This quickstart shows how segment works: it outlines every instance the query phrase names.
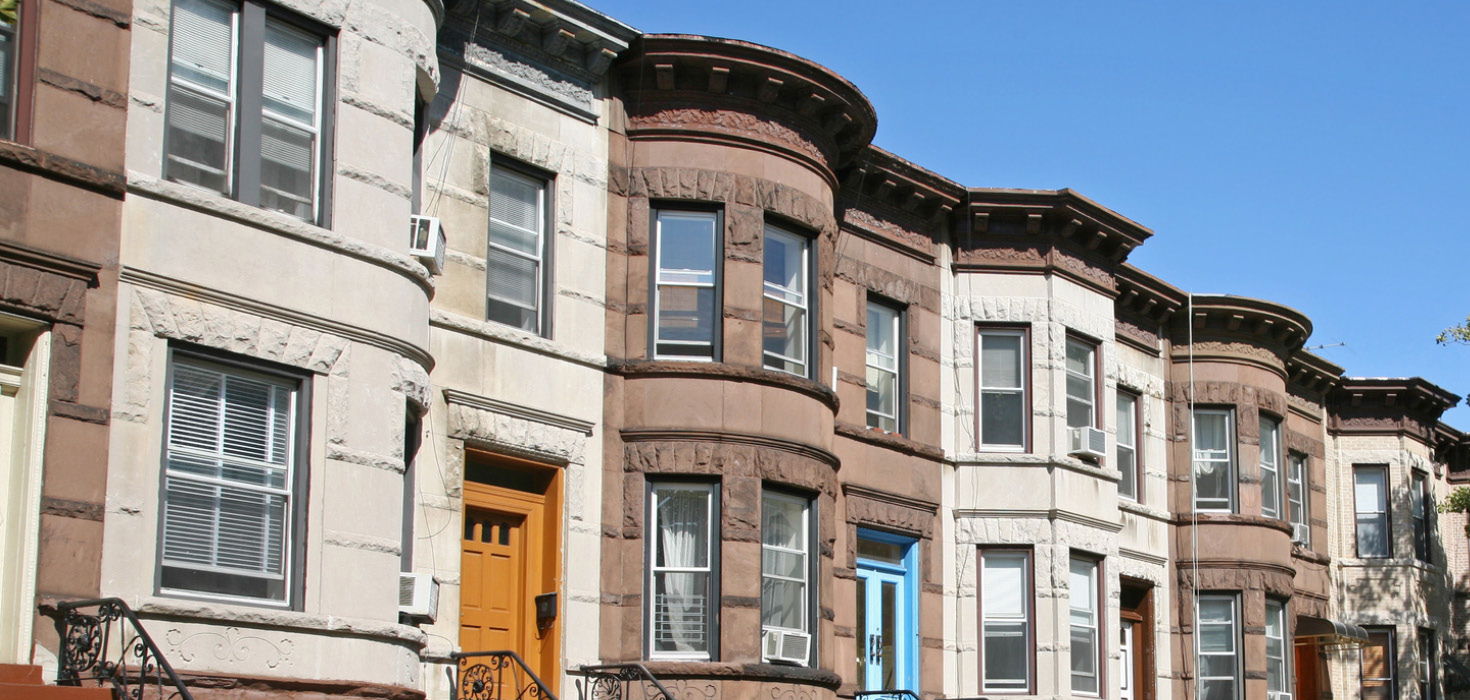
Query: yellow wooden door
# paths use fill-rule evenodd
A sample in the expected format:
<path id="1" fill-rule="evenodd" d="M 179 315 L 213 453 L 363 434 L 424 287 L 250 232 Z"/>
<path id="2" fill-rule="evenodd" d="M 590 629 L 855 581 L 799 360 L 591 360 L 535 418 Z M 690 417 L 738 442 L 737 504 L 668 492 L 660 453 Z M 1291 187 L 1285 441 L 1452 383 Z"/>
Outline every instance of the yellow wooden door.
<path id="1" fill-rule="evenodd" d="M 528 595 L 525 578 L 527 537 L 524 516 L 479 509 L 467 509 L 462 554 L 461 649 L 468 651 L 522 650 L 521 639 L 525 632 L 522 606 Z"/>

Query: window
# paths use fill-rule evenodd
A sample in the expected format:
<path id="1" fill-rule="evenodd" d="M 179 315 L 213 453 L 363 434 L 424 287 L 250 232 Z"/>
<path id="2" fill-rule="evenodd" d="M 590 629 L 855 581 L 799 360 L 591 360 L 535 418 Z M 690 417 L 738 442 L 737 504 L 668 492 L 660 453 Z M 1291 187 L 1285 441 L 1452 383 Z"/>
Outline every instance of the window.
<path id="1" fill-rule="evenodd" d="M 718 319 L 720 274 L 717 263 L 720 244 L 721 217 L 718 212 L 657 210 L 654 214 L 655 275 L 653 341 L 655 357 L 660 359 L 717 360 L 719 329 Z"/>
<path id="2" fill-rule="evenodd" d="M 1420 627 L 1417 640 L 1418 648 L 1417 652 L 1419 696 L 1422 700 L 1438 700 L 1438 683 L 1436 671 L 1436 649 L 1434 630 Z"/>
<path id="3" fill-rule="evenodd" d="M 1294 453 L 1289 456 L 1289 468 L 1287 482 L 1288 516 L 1293 526 L 1295 541 L 1305 547 L 1310 547 L 1310 532 L 1307 506 L 1308 502 L 1306 459 L 1304 455 Z"/>
<path id="4" fill-rule="evenodd" d="M 993 329 L 983 328 L 978 331 L 977 349 L 978 365 L 978 416 L 979 446 L 981 450 L 1022 451 L 1026 447 L 1027 411 L 1025 376 L 1027 332 L 1021 329 Z"/>
<path id="5" fill-rule="evenodd" d="M 1068 428 L 1093 427 L 1097 426 L 1096 407 L 1096 344 L 1073 337 L 1068 337 L 1066 343 L 1066 414 Z"/>
<path id="6" fill-rule="evenodd" d="M 1395 670 L 1397 663 L 1397 653 L 1394 627 L 1365 627 L 1369 641 L 1360 648 L 1360 700 L 1394 700 L 1398 697 L 1396 683 Z"/>
<path id="7" fill-rule="evenodd" d="M 983 638 L 981 648 L 982 692 L 1005 692 L 1026 693 L 1032 690 L 1031 662 L 1033 651 L 1031 609 L 1031 555 L 1029 551 L 1010 549 L 990 549 L 981 551 L 980 609 Z"/>
<path id="8" fill-rule="evenodd" d="M 19 53 L 17 47 L 19 32 L 21 5 L 17 2 L 6 7 L 0 4 L 0 138 L 14 138 L 17 107 L 17 92 L 20 81 L 18 66 Z"/>
<path id="9" fill-rule="evenodd" d="M 305 481 L 298 435 L 301 387 L 299 380 L 175 353 L 170 370 L 162 495 L 160 588 L 167 591 L 235 597 L 286 605 L 294 603 L 291 587 L 299 563 L 295 541 L 300 517 L 295 513 Z"/>
<path id="10" fill-rule="evenodd" d="M 811 604 L 809 583 L 811 570 L 810 502 L 805 498 L 768 490 L 762 496 L 762 629 L 798 633 L 798 636 L 786 635 L 787 642 L 781 645 L 783 657 L 810 658 Z M 792 639 L 803 640 L 796 643 L 803 654 L 790 654 Z M 767 661 L 772 658 L 763 642 L 763 656 Z"/>
<path id="11" fill-rule="evenodd" d="M 1088 558 L 1073 557 L 1070 562 L 1069 589 L 1071 665 L 1071 690 L 1093 696 L 1100 693 L 1099 599 L 1098 562 Z"/>
<path id="12" fill-rule="evenodd" d="M 1233 413 L 1230 409 L 1196 409 L 1193 417 L 1194 433 L 1194 492 L 1195 510 L 1205 512 L 1235 512 L 1234 440 Z"/>
<path id="13" fill-rule="evenodd" d="M 718 602 L 716 597 L 718 545 L 718 486 L 708 483 L 669 482 L 650 484 L 648 493 L 649 513 L 649 557 L 648 654 L 649 658 L 713 659 Z"/>
<path id="14" fill-rule="evenodd" d="M 1281 475 L 1280 465 L 1281 443 L 1281 425 L 1278 420 L 1265 416 L 1260 417 L 1260 456 L 1259 461 L 1261 480 L 1262 516 L 1270 518 L 1281 518 Z"/>
<path id="15" fill-rule="evenodd" d="M 303 23 L 286 19 L 255 0 L 249 0 L 242 6 L 211 0 L 174 0 L 172 22 L 164 174 L 169 179 L 213 190 L 252 205 L 283 212 L 310 222 L 323 221 L 322 192 L 329 181 L 322 166 L 329 143 L 327 111 L 331 71 L 324 69 L 333 39 L 304 29 Z"/>
<path id="16" fill-rule="evenodd" d="M 1425 474 L 1416 471 L 1412 477 L 1412 486 L 1410 495 L 1413 524 L 1415 555 L 1418 560 L 1426 562 L 1431 562 L 1430 542 L 1430 521 L 1426 514 L 1434 512 Z"/>
<path id="17" fill-rule="evenodd" d="M 767 224 L 765 228 L 764 255 L 763 341 L 765 367 L 805 377 L 809 374 L 808 352 L 810 345 L 808 332 L 810 239 Z"/>
<path id="18" fill-rule="evenodd" d="M 902 312 L 889 305 L 870 300 L 867 304 L 866 321 L 866 340 L 867 426 L 893 432 L 900 432 L 900 401 L 903 394 L 900 351 L 904 343 L 902 332 Z"/>
<path id="19" fill-rule="evenodd" d="M 549 249 L 546 233 L 548 222 L 547 180 L 532 177 L 497 162 L 492 164 L 490 174 L 489 223 L 487 261 L 487 319 L 538 334 L 542 333 L 545 299 L 545 263 Z"/>
<path id="20" fill-rule="evenodd" d="M 1392 556 L 1389 516 L 1387 504 L 1387 468 L 1379 466 L 1355 466 L 1354 471 L 1356 522 L 1356 556 L 1363 558 L 1384 558 Z"/>
<path id="21" fill-rule="evenodd" d="M 1119 389 L 1116 396 L 1116 423 L 1115 460 L 1120 471 L 1120 479 L 1118 488 L 1120 497 L 1135 501 L 1141 501 L 1142 482 L 1138 457 L 1137 443 L 1139 431 L 1139 396 Z"/>
<path id="22" fill-rule="evenodd" d="M 1286 614 L 1286 606 L 1282 601 L 1267 599 L 1266 604 L 1266 657 L 1268 700 L 1291 700 L 1288 650 L 1292 648 L 1287 639 L 1289 630 Z"/>
<path id="23" fill-rule="evenodd" d="M 1236 596 L 1228 594 L 1201 594 L 1197 601 L 1198 614 L 1197 641 L 1199 672 L 1199 688 L 1198 697 L 1225 700 L 1239 700 L 1241 696 L 1239 641 L 1239 622 Z"/>

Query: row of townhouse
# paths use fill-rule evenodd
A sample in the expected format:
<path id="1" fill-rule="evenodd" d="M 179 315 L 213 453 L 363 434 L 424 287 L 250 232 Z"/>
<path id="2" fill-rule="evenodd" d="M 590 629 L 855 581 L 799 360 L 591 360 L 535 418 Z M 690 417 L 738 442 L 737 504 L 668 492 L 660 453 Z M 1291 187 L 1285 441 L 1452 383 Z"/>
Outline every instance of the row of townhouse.
<path id="1" fill-rule="evenodd" d="M 1305 349 L 1310 319 L 1276 302 L 1186 292 L 1125 262 L 1153 232 L 1074 192 L 968 188 L 871 145 L 877 115 L 858 87 L 819 65 L 773 48 L 704 36 L 646 35 L 571 0 L 24 0 L 0 14 L 0 470 L 0 695 L 46 700 L 31 667 L 64 681 L 107 672 L 107 662 L 166 659 L 178 678 L 155 678 L 200 700 L 340 697 L 502 699 L 607 696 L 627 674 L 649 672 L 673 700 L 830 700 L 867 693 L 915 697 L 1097 697 L 1115 699 L 1451 698 L 1470 636 L 1470 554 L 1463 516 L 1434 508 L 1470 471 L 1470 438 L 1438 419 L 1461 398 L 1420 379 L 1358 379 Z M 96 632 L 137 619 L 149 643 L 124 649 Z"/>

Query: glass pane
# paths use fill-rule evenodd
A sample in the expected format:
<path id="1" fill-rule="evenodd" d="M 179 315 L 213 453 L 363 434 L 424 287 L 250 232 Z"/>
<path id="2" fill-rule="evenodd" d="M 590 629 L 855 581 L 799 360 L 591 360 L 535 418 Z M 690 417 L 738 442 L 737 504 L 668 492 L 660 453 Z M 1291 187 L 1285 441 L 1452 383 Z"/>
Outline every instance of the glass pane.
<path id="1" fill-rule="evenodd" d="M 1095 580 L 1096 564 L 1088 561 L 1075 559 L 1070 562 L 1069 579 L 1069 589 L 1070 606 L 1072 610 L 1077 611 L 1095 612 Z"/>
<path id="2" fill-rule="evenodd" d="M 1020 446 L 1024 444 L 1024 432 L 1023 395 L 1018 392 L 983 392 L 981 399 L 981 443 L 985 445 L 995 445 Z"/>
<path id="3" fill-rule="evenodd" d="M 1260 446 L 1261 464 L 1274 467 L 1278 464 L 1279 440 L 1279 423 L 1269 418 L 1262 418 L 1260 428 Z"/>
<path id="4" fill-rule="evenodd" d="M 1117 442 L 1121 444 L 1134 445 L 1136 438 L 1136 423 L 1135 418 L 1136 398 L 1131 395 L 1119 392 L 1116 400 Z"/>
<path id="5" fill-rule="evenodd" d="M 868 656 L 870 652 L 870 639 L 867 622 L 868 595 L 866 577 L 859 576 L 857 580 L 856 613 L 855 641 L 858 683 L 866 685 Z"/>
<path id="6" fill-rule="evenodd" d="M 880 304 L 868 303 L 867 308 L 867 317 L 866 340 L 869 363 L 892 369 L 897 365 L 893 361 L 896 356 L 895 322 L 897 311 Z"/>
<path id="7" fill-rule="evenodd" d="M 1201 655 L 1201 669 L 1203 677 L 1223 677 L 1228 678 L 1233 677 L 1235 670 L 1235 657 L 1231 655 Z"/>
<path id="8" fill-rule="evenodd" d="M 314 159 L 315 137 L 312 133 L 266 117 L 262 125 L 261 207 L 283 212 L 305 220 L 311 219 L 314 188 Z"/>
<path id="9" fill-rule="evenodd" d="M 1024 688 L 1026 684 L 1029 655 L 1024 625 L 1020 623 L 990 623 L 984 625 L 984 677 L 986 690 Z"/>
<path id="10" fill-rule="evenodd" d="M 228 103 L 176 86 L 170 86 L 167 110 L 167 159 L 165 165 L 165 175 L 169 179 L 193 184 L 222 193 L 228 193 L 227 162 L 230 121 Z"/>
<path id="11" fill-rule="evenodd" d="M 1385 503 L 1386 492 L 1385 488 L 1386 470 L 1375 468 L 1360 468 L 1354 471 L 1355 483 L 1355 499 L 1356 509 L 1358 513 L 1381 512 L 1386 510 Z"/>
<path id="12" fill-rule="evenodd" d="M 716 257 L 714 248 L 716 215 L 711 212 L 680 212 L 660 211 L 658 215 L 658 247 L 660 281 L 669 281 L 661 271 L 689 271 L 700 273 L 697 280 L 683 280 L 712 283 Z"/>
<path id="13" fill-rule="evenodd" d="M 792 294 L 789 300 L 795 303 L 803 303 L 806 292 L 806 282 L 805 255 L 807 247 L 807 240 L 767 225 L 765 229 L 764 254 L 764 280 L 767 286 L 767 292 L 773 285 Z"/>
<path id="14" fill-rule="evenodd" d="M 800 554 L 765 548 L 762 555 L 762 570 L 764 574 L 799 579 L 805 579 L 805 557 Z"/>
<path id="15" fill-rule="evenodd" d="M 890 416 L 896 415 L 895 397 L 897 377 L 893 373 L 873 367 L 867 367 L 867 410 Z"/>
<path id="16" fill-rule="evenodd" d="M 1026 566 L 1029 560 L 1022 554 L 986 554 L 983 561 L 982 598 L 982 611 L 985 618 L 1004 617 L 1023 617 L 1026 611 L 1024 596 L 1026 591 Z"/>
<path id="17" fill-rule="evenodd" d="M 540 233 L 544 226 L 544 215 L 542 209 L 543 183 L 500 168 L 492 168 L 490 201 L 491 239 L 495 243 L 538 258 L 541 254 Z"/>
<path id="18" fill-rule="evenodd" d="M 906 547 L 902 544 L 872 540 L 864 537 L 859 537 L 857 545 L 857 554 L 859 558 L 902 566 Z"/>
<path id="19" fill-rule="evenodd" d="M 768 494 L 763 498 L 762 515 L 762 541 L 764 545 L 776 546 L 806 552 L 805 533 L 805 504 L 798 500 L 776 497 Z"/>
<path id="20" fill-rule="evenodd" d="M 1217 623 L 1228 625 L 1234 625 L 1234 605 L 1232 600 L 1219 598 L 1202 598 L 1198 603 L 1200 621 L 1202 624 Z"/>
<path id="21" fill-rule="evenodd" d="M 1137 478 L 1136 455 L 1132 448 L 1119 446 L 1117 450 L 1117 460 L 1120 473 L 1119 494 L 1129 498 L 1137 499 Z"/>
<path id="22" fill-rule="evenodd" d="M 318 107 L 317 85 L 319 72 L 318 67 L 319 39 L 308 36 L 279 22 L 268 18 L 265 30 L 264 47 L 263 107 L 270 112 L 308 127 L 315 127 Z"/>
<path id="23" fill-rule="evenodd" d="M 171 34 L 171 47 L 172 75 L 189 81 L 202 87 L 228 95 L 233 74 L 232 62 L 233 50 L 232 44 L 234 9 L 227 5 L 206 0 L 175 0 L 173 7 Z"/>
<path id="24" fill-rule="evenodd" d="M 1071 373 L 1075 373 L 1091 377 L 1093 373 L 1093 346 L 1079 341 L 1068 340 L 1066 350 L 1066 369 Z"/>
<path id="25" fill-rule="evenodd" d="M 527 258 L 492 246 L 488 249 L 487 264 L 487 293 L 490 298 L 532 309 L 536 307 L 539 294 L 538 276 L 539 264 L 535 259 Z"/>
<path id="26" fill-rule="evenodd" d="M 1090 398 L 1078 398 L 1069 396 L 1067 400 L 1067 427 L 1088 427 L 1094 425 L 1093 416 L 1093 407 Z M 1069 376 L 1068 380 L 1069 388 L 1074 378 Z"/>
<path id="27" fill-rule="evenodd" d="M 1093 693 L 1097 692 L 1097 653 L 1095 631 L 1089 628 L 1073 627 L 1070 634 L 1071 652 L 1072 690 Z"/>
<path id="28" fill-rule="evenodd" d="M 800 583 L 768 578 L 762 578 L 762 625 L 800 630 L 804 630 L 803 607 L 804 585 Z"/>
<path id="29" fill-rule="evenodd" d="M 708 652 L 707 611 L 708 573 L 691 573 L 659 572 L 654 576 L 653 645 L 654 651 L 669 652 Z"/>
<path id="30" fill-rule="evenodd" d="M 1018 334 L 981 334 L 981 369 L 980 376 L 981 386 L 985 388 L 1020 388 L 1022 379 L 1021 360 L 1021 344 L 1022 336 Z"/>
<path id="31" fill-rule="evenodd" d="M 1219 624 L 1202 624 L 1200 630 L 1200 649 L 1204 652 L 1232 652 L 1234 648 L 1234 631 L 1232 626 Z"/>
<path id="32" fill-rule="evenodd" d="M 1216 680 L 1205 680 L 1201 682 L 1200 700 L 1238 700 L 1235 689 L 1235 683 L 1233 679 L 1220 679 Z"/>
<path id="33" fill-rule="evenodd" d="M 1225 451 L 1229 449 L 1228 423 L 1227 414 L 1221 413 L 1196 412 L 1194 419 L 1195 433 L 1194 438 L 1196 451 L 1211 450 Z"/>
<path id="34" fill-rule="evenodd" d="M 11 83 L 14 69 L 15 41 L 16 25 L 0 20 L 0 138 L 11 138 L 14 95 L 15 91 Z M 18 4 L 13 6 L 18 13 Z"/>
<path id="35" fill-rule="evenodd" d="M 899 632 L 896 617 L 898 601 L 897 584 L 889 581 L 882 581 L 880 590 L 882 614 L 880 624 L 880 670 L 883 689 L 899 688 L 896 677 L 897 665 L 897 653 L 896 644 Z"/>
<path id="36" fill-rule="evenodd" d="M 695 341 L 712 344 L 714 335 L 714 289 L 706 287 L 659 286 L 659 300 L 658 336 L 660 340 Z M 659 352 L 664 354 L 665 350 L 661 345 Z M 703 349 L 704 354 L 708 355 L 708 349 Z"/>
<path id="37" fill-rule="evenodd" d="M 787 358 L 792 358 L 788 361 L 778 358 L 766 357 L 767 367 L 793 372 L 802 372 L 806 343 L 805 324 L 806 312 L 802 309 L 766 297 L 763 301 L 763 344 L 765 352 Z"/>
<path id="38" fill-rule="evenodd" d="M 1206 462 L 1196 462 L 1196 497 L 1202 501 L 1210 501 L 1209 507 L 1228 507 L 1231 494 L 1230 471 L 1227 463 L 1210 461 Z"/>
<path id="39" fill-rule="evenodd" d="M 703 568 L 708 566 L 709 531 L 708 527 L 710 491 L 703 489 L 683 489 L 675 487 L 660 487 L 654 492 L 657 535 L 655 543 L 655 567 Z"/>
<path id="40" fill-rule="evenodd" d="M 1356 516 L 1357 526 L 1357 552 L 1359 556 L 1368 557 L 1384 557 L 1389 556 L 1387 536 L 1387 526 L 1385 514 L 1360 514 Z"/>

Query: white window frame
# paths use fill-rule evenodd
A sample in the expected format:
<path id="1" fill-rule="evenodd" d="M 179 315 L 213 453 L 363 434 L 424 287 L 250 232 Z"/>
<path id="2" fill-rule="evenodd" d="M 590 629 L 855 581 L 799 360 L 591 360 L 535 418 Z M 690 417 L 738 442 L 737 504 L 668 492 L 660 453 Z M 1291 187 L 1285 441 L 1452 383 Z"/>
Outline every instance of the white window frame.
<path id="1" fill-rule="evenodd" d="M 885 374 L 892 377 L 894 390 L 892 411 L 888 414 L 865 406 L 867 426 L 895 433 L 902 432 L 901 408 L 904 392 L 901 358 L 903 354 L 902 320 L 903 310 L 870 298 L 867 302 L 867 316 L 871 317 L 876 310 L 879 316 L 880 328 L 875 328 L 870 323 L 865 330 L 869 340 L 876 331 L 892 334 L 894 353 L 890 357 L 872 349 L 869 341 L 866 353 L 866 369 L 869 374 L 876 373 Z M 870 383 L 867 390 L 872 391 L 873 387 Z M 886 314 L 891 317 L 886 319 L 881 318 Z M 890 422 L 891 428 L 884 421 Z"/>
<path id="2" fill-rule="evenodd" d="M 767 500 L 784 501 L 791 504 L 799 504 L 802 509 L 802 531 L 800 540 L 804 549 L 793 549 L 767 543 L 763 531 L 761 543 L 763 558 L 766 551 L 790 554 L 802 557 L 801 578 L 794 578 L 768 573 L 762 565 L 761 575 L 762 581 L 768 580 L 796 583 L 801 586 L 801 628 L 780 627 L 766 624 L 762 618 L 762 630 L 771 629 L 812 634 L 811 603 L 812 588 L 811 584 L 812 564 L 811 554 L 812 544 L 811 530 L 812 514 L 812 504 L 811 499 L 771 489 L 764 489 L 762 493 L 762 511 Z"/>
<path id="3" fill-rule="evenodd" d="M 1292 700 L 1291 649 L 1289 618 L 1287 614 L 1287 604 L 1282 601 L 1268 598 L 1265 605 L 1266 621 L 1265 627 L 1267 680 L 1268 700 Z M 1274 666 L 1281 688 L 1272 688 L 1272 672 Z M 1273 655 L 1272 648 L 1274 642 L 1277 650 Z M 1276 631 L 1273 635 L 1273 625 Z"/>
<path id="4" fill-rule="evenodd" d="M 547 316 L 546 301 L 547 260 L 549 256 L 548 213 L 550 182 L 545 178 L 533 176 L 518 169 L 498 162 L 493 157 L 490 165 L 491 189 L 493 194 L 494 178 L 503 177 L 534 186 L 537 190 L 536 213 L 537 230 L 532 230 L 495 218 L 493 210 L 489 212 L 490 225 L 487 229 L 487 248 L 535 263 L 535 277 L 534 281 L 535 299 L 532 307 L 526 307 L 515 301 L 494 296 L 489 291 L 490 261 L 488 255 L 486 262 L 486 320 L 544 336 Z M 497 242 L 493 232 L 496 224 L 535 235 L 537 254 L 532 255 Z M 498 303 L 528 311 L 535 322 L 535 328 L 523 328 L 492 319 L 490 311 L 491 303 Z"/>
<path id="5" fill-rule="evenodd" d="M 1394 552 L 1391 513 L 1388 495 L 1390 488 L 1390 471 L 1386 465 L 1353 465 L 1353 496 L 1355 520 L 1355 556 L 1359 558 L 1391 558 Z M 1380 519 L 1383 525 L 1385 552 L 1365 554 L 1363 550 L 1362 525 L 1361 521 L 1365 516 Z M 1373 470 L 1382 474 L 1382 486 L 1379 504 L 1364 504 L 1357 496 L 1357 484 L 1359 475 Z M 1365 505 L 1373 507 L 1365 510 Z"/>
<path id="6" fill-rule="evenodd" d="M 648 505 L 647 528 L 649 542 L 647 552 L 648 559 L 646 587 L 648 601 L 645 620 L 647 657 L 651 659 L 714 660 L 718 641 L 718 600 L 714 599 L 718 590 L 719 562 L 719 526 L 718 485 L 714 483 L 679 481 L 650 481 L 647 493 Z M 656 647 L 658 624 L 657 597 L 657 582 L 660 575 L 670 573 L 705 573 L 706 581 L 704 613 L 704 652 L 657 651 Z M 702 567 L 674 567 L 657 565 L 660 542 L 657 500 L 659 491 L 666 490 L 703 491 L 706 499 L 706 564 Z"/>
<path id="7" fill-rule="evenodd" d="M 316 73 L 313 94 L 315 108 L 312 122 L 308 124 L 268 110 L 262 98 L 262 134 L 266 119 L 273 119 L 293 127 L 307 131 L 311 134 L 312 147 L 310 176 L 311 190 L 309 206 L 311 215 L 305 220 L 313 222 L 318 221 L 321 202 L 320 195 L 323 141 L 321 126 L 325 111 L 323 101 L 325 61 L 325 42 L 323 38 L 295 27 L 286 22 L 267 16 L 266 33 L 273 24 L 285 32 L 295 34 L 300 38 L 316 43 Z M 300 200 L 290 193 L 267 187 L 262 179 L 262 191 L 269 189 L 277 195 L 290 200 Z M 262 164 L 266 159 L 261 155 Z"/>
<path id="8" fill-rule="evenodd" d="M 202 4 L 213 5 L 230 13 L 231 21 L 230 33 L 228 90 L 223 92 L 201 85 L 175 73 L 173 69 L 172 32 L 175 3 L 170 2 L 170 59 L 168 69 L 168 87 L 164 89 L 176 88 L 195 93 L 208 99 L 224 102 L 226 110 L 225 121 L 225 160 L 223 172 L 225 189 L 221 194 L 229 196 L 234 192 L 236 152 L 239 144 L 236 139 L 237 95 L 239 78 L 240 26 L 241 7 L 238 2 L 223 2 L 219 0 L 191 0 Z M 170 153 L 165 140 L 162 156 L 164 160 L 163 170 L 167 177 L 168 162 L 175 157 Z M 205 170 L 213 170 L 202 164 L 188 162 L 189 167 Z M 203 187 L 191 182 L 180 180 L 184 184 L 193 187 Z M 165 131 L 169 127 L 165 119 Z"/>
<path id="9" fill-rule="evenodd" d="M 1297 453 L 1289 453 L 1288 458 L 1287 499 L 1287 514 L 1291 524 L 1305 526 L 1306 537 L 1300 544 L 1309 549 L 1311 545 L 1308 486 L 1307 456 Z"/>
<path id="10" fill-rule="evenodd" d="M 297 587 L 300 525 L 304 505 L 301 500 L 307 466 L 300 439 L 303 412 L 307 410 L 307 385 L 302 379 L 241 364 L 170 350 L 166 403 L 161 450 L 162 455 L 156 576 L 158 592 L 171 596 L 225 600 L 265 606 L 289 608 L 299 606 Z M 175 408 L 174 387 L 181 367 L 218 375 L 224 380 L 263 382 L 290 392 L 286 402 L 290 412 L 286 417 L 287 444 L 280 449 L 285 458 L 281 487 L 274 487 L 171 469 L 170 464 L 174 455 L 276 469 L 275 465 L 239 456 L 226 456 L 221 450 L 209 451 L 187 446 L 174 446 L 171 439 Z M 283 502 L 280 549 L 281 571 L 279 575 L 225 566 L 169 560 L 166 552 L 168 515 L 169 481 L 174 479 L 204 486 L 214 486 L 281 498 Z M 165 569 L 281 581 L 281 598 L 257 597 L 164 585 Z M 226 428 L 221 416 L 219 439 L 223 442 Z M 221 400 L 219 411 L 227 411 L 225 403 Z M 220 516 L 216 510 L 216 526 Z"/>
<path id="11" fill-rule="evenodd" d="M 651 213 L 653 232 L 653 264 L 651 330 L 650 336 L 652 344 L 650 355 L 656 359 L 711 362 L 720 357 L 722 307 L 721 282 L 722 232 L 723 217 L 721 211 L 710 209 L 683 209 L 675 207 L 654 207 Z M 712 299 L 711 337 L 708 342 L 700 341 L 661 339 L 660 334 L 663 288 L 711 289 Z M 662 260 L 664 250 L 662 224 L 665 216 L 708 219 L 712 231 L 710 269 L 673 269 L 663 267 Z M 708 354 L 665 354 L 658 351 L 663 345 L 695 348 L 708 346 Z M 696 277 L 708 275 L 708 282 L 683 277 Z"/>
<path id="12" fill-rule="evenodd" d="M 1261 473 L 1261 507 L 1263 517 L 1277 519 L 1286 519 L 1282 509 L 1281 450 L 1283 423 L 1272 416 L 1260 415 L 1259 466 Z M 1267 483 L 1274 487 L 1268 499 Z"/>
<path id="13" fill-rule="evenodd" d="M 1069 582 L 1080 566 L 1086 570 L 1087 583 L 1085 596 L 1081 596 L 1080 606 L 1078 591 L 1069 586 L 1069 633 L 1068 640 L 1070 651 L 1070 687 L 1072 692 L 1087 696 L 1100 696 L 1104 680 L 1104 652 L 1101 645 L 1102 618 L 1100 602 L 1101 560 L 1084 556 L 1071 556 L 1069 562 Z M 1074 669 L 1078 655 L 1078 649 L 1070 644 L 1080 629 L 1091 641 L 1093 674 L 1080 673 Z M 1086 688 L 1086 680 L 1091 677 L 1092 689 Z"/>
<path id="14" fill-rule="evenodd" d="M 1141 424 L 1141 394 L 1120 388 L 1116 392 L 1115 407 L 1116 415 L 1115 460 L 1121 473 L 1131 473 L 1133 488 L 1133 493 L 1126 493 L 1120 480 L 1119 495 L 1124 499 L 1142 503 L 1144 486 L 1141 470 L 1137 443 Z M 1130 429 L 1125 430 L 1123 417 L 1127 415 Z"/>
<path id="15" fill-rule="evenodd" d="M 1238 491 L 1235 458 L 1237 448 L 1235 437 L 1235 411 L 1229 408 L 1195 408 L 1191 422 L 1191 445 L 1193 453 L 1191 479 L 1192 495 L 1195 512 L 1236 513 Z M 1210 463 L 1222 466 L 1227 470 L 1226 482 L 1228 486 L 1224 506 L 1217 505 L 1222 499 L 1215 497 L 1208 499 L 1211 503 L 1211 507 L 1201 507 L 1202 499 L 1198 492 L 1198 474 L 1201 464 Z M 1225 422 L 1226 450 L 1202 450 L 1197 447 L 1197 423 L 1202 416 L 1222 416 Z"/>
<path id="16" fill-rule="evenodd" d="M 1030 370 L 1029 361 L 1029 330 L 1022 328 L 981 327 L 977 328 L 974 370 L 976 383 L 975 412 L 976 444 L 979 451 L 996 452 L 1025 452 L 1030 444 L 1031 417 L 1029 401 L 1028 378 Z M 983 413 L 984 397 L 987 393 L 1016 395 L 1020 397 L 1021 439 L 1020 444 L 998 443 L 988 443 L 984 441 L 984 418 Z M 1009 336 L 1017 338 L 1019 355 L 1017 359 L 1017 386 L 1010 387 L 984 385 L 983 352 L 985 337 L 993 337 Z"/>
<path id="17" fill-rule="evenodd" d="M 1086 396 L 1076 396 L 1071 392 L 1071 381 L 1064 382 L 1064 391 L 1066 398 L 1064 413 L 1069 428 L 1086 427 L 1098 427 L 1100 422 L 1097 407 L 1097 393 L 1098 357 L 1099 347 L 1097 343 L 1077 336 L 1068 335 L 1066 339 L 1063 362 L 1066 379 L 1078 379 L 1086 382 L 1087 387 Z M 1070 366 L 1070 357 L 1074 348 L 1083 350 L 1086 354 L 1086 373 L 1075 372 Z M 1071 418 L 1071 407 L 1073 403 L 1086 404 L 1088 416 L 1086 423 L 1074 425 Z"/>
<path id="18" fill-rule="evenodd" d="M 1026 549 L 993 547 L 980 550 L 980 594 L 978 598 L 981 603 L 981 636 L 979 648 L 981 692 L 995 694 L 1027 694 L 1033 692 L 1035 641 L 1033 628 L 1032 577 L 1033 573 L 1032 552 Z M 1021 589 L 1018 596 L 1022 604 L 1022 610 L 1019 615 L 1012 614 L 998 615 L 986 610 L 983 605 L 986 582 L 985 575 L 987 562 L 994 560 L 1021 560 Z M 995 679 L 995 686 L 985 674 L 989 668 L 985 661 L 986 640 L 992 628 L 1020 628 L 1026 655 L 1024 678 Z"/>
<path id="19" fill-rule="evenodd" d="M 1197 595 L 1196 631 L 1194 642 L 1197 664 L 1197 676 L 1196 696 L 1202 696 L 1205 682 L 1212 680 L 1229 680 L 1235 689 L 1234 698 L 1238 700 L 1243 694 L 1241 627 L 1239 597 L 1235 594 L 1225 594 L 1214 593 Z M 1218 626 L 1229 625 L 1230 631 L 1231 649 L 1227 651 L 1204 651 L 1202 647 L 1203 627 L 1207 624 Z M 1204 623 L 1197 611 L 1202 611 L 1206 602 L 1227 602 L 1230 610 L 1230 619 L 1228 623 Z M 1216 656 L 1232 658 L 1233 675 L 1229 676 L 1204 676 L 1203 659 L 1207 656 Z"/>
<path id="20" fill-rule="evenodd" d="M 811 318 L 811 272 L 812 238 L 766 223 L 764 230 L 765 240 L 776 238 L 799 247 L 801 254 L 801 283 L 799 289 L 784 286 L 765 279 L 763 262 L 763 281 L 762 324 L 765 318 L 764 306 L 766 302 L 773 302 L 801 312 L 801 321 L 798 339 L 804 358 L 791 357 L 762 348 L 763 366 L 768 369 L 808 378 L 812 367 Z M 785 362 L 797 365 L 800 369 L 793 371 L 784 367 Z"/>

